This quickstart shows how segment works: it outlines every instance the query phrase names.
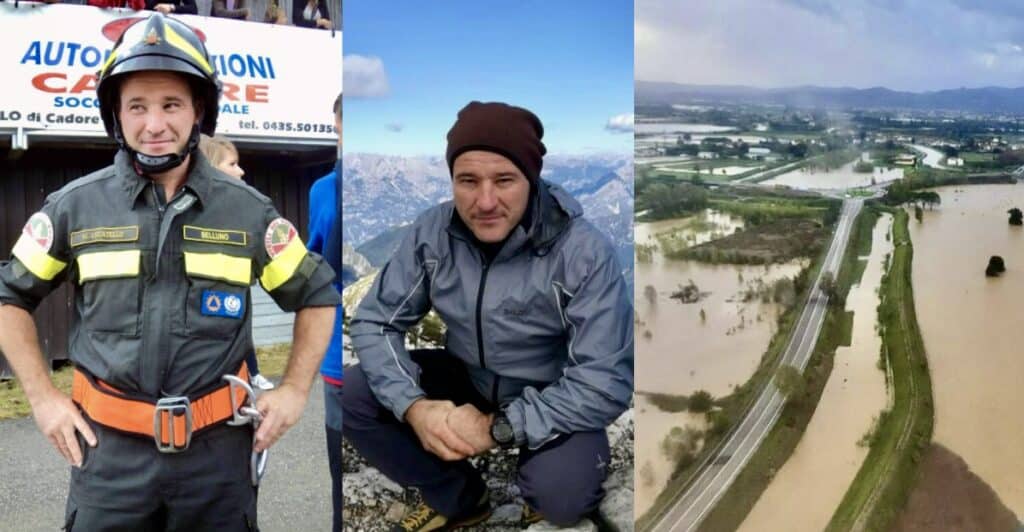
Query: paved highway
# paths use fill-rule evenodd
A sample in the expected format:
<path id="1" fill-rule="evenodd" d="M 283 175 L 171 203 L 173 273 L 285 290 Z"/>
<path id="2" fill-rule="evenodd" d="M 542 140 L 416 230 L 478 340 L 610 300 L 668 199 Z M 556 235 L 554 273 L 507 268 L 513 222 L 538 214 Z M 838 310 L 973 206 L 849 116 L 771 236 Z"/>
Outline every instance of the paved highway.
<path id="1" fill-rule="evenodd" d="M 688 532 L 697 528 L 745 466 L 781 413 L 785 399 L 770 380 L 743 419 L 697 470 L 696 475 L 683 492 L 656 523 L 653 529 L 657 531 Z M 864 203 L 862 198 L 844 200 L 842 212 L 825 260 L 779 364 L 788 364 L 803 370 L 812 353 L 827 311 L 828 297 L 820 291 L 821 276 L 827 271 L 835 278 L 840 267 L 854 221 Z"/>

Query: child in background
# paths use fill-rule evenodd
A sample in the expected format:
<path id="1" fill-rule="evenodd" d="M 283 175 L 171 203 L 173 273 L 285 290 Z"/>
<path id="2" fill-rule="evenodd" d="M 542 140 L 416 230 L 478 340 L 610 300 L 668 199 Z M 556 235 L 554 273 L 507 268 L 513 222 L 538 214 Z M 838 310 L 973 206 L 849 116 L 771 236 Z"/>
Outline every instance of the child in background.
<path id="1" fill-rule="evenodd" d="M 212 166 L 232 177 L 239 179 L 243 177 L 244 171 L 238 164 L 239 155 L 236 148 L 230 141 L 220 136 L 210 137 L 202 134 L 199 147 Z M 258 364 L 254 349 L 248 356 L 246 361 L 249 370 L 251 384 L 256 388 L 263 390 L 269 390 L 274 388 L 274 384 L 259 373 Z"/>

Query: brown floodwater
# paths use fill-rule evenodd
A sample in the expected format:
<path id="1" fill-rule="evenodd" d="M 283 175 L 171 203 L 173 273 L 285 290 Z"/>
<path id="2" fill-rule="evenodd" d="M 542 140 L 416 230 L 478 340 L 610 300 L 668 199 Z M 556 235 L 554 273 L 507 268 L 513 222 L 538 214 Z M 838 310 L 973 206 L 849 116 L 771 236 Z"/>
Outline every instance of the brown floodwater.
<path id="1" fill-rule="evenodd" d="M 930 365 L 936 413 L 934 440 L 962 457 L 972 471 L 992 487 L 1004 504 L 1018 516 L 1024 516 L 1024 393 L 1020 387 L 1024 374 L 1024 332 L 1022 325 L 1022 304 L 1024 300 L 1024 229 L 1007 225 L 1007 209 L 1024 206 L 1024 185 L 979 185 L 939 188 L 942 204 L 933 211 L 924 211 L 923 224 L 910 219 L 911 236 L 914 245 L 913 282 L 916 309 Z M 1007 271 L 999 278 L 985 278 L 984 273 L 990 255 L 1000 255 L 1005 259 Z"/>
<path id="2" fill-rule="evenodd" d="M 803 436 L 791 456 L 778 472 L 739 529 L 749 531 L 773 530 L 816 531 L 824 529 L 867 455 L 868 448 L 857 444 L 886 405 L 885 374 L 876 367 L 882 342 L 876 330 L 879 285 L 883 274 L 884 257 L 892 251 L 892 243 L 886 237 L 891 227 L 891 215 L 884 215 L 878 221 L 873 231 L 872 250 L 860 283 L 851 288 L 846 304 L 846 310 L 855 312 L 851 346 L 836 349 L 833 369 L 819 402 Z"/>
<path id="3" fill-rule="evenodd" d="M 638 322 L 636 328 L 636 388 L 643 391 L 674 394 L 689 394 L 702 389 L 717 397 L 730 393 L 734 385 L 742 384 L 752 375 L 776 328 L 780 305 L 760 301 L 742 302 L 741 293 L 759 282 L 770 283 L 779 278 L 796 276 L 806 261 L 795 261 L 781 265 L 757 266 L 715 265 L 683 260 L 667 260 L 656 250 L 650 262 L 637 261 L 635 279 L 635 305 Z M 635 224 L 635 241 L 638 245 L 658 243 L 654 235 L 689 223 L 686 219 Z M 700 302 L 685 305 L 669 296 L 681 285 L 686 285 L 691 279 L 705 295 Z M 711 218 L 720 222 L 717 232 L 728 234 L 740 223 L 723 215 L 712 213 Z M 698 231 L 691 243 L 708 240 L 710 231 Z M 657 296 L 652 303 L 645 294 L 647 285 L 654 287 Z"/>
<path id="4" fill-rule="evenodd" d="M 650 262 L 636 261 L 635 304 L 638 322 L 636 329 L 636 389 L 685 396 L 703 388 L 716 397 L 731 393 L 732 387 L 749 379 L 775 331 L 780 305 L 760 301 L 742 302 L 740 294 L 760 280 L 767 283 L 783 277 L 795 277 L 808 261 L 795 261 L 782 265 L 760 266 L 715 265 L 665 259 L 657 247 Z M 673 427 L 703 429 L 704 415 L 662 412 L 639 394 L 636 403 L 635 463 L 636 467 L 635 515 L 640 517 L 664 488 L 673 467 L 660 445 Z M 659 245 L 655 235 L 676 234 L 678 239 L 691 245 L 731 233 L 742 226 L 742 221 L 711 210 L 702 214 L 699 230 L 692 218 L 635 224 L 635 240 L 638 245 Z M 699 303 L 685 304 L 669 297 L 678 286 L 687 284 L 691 279 L 705 295 Z M 656 297 L 652 303 L 644 293 L 647 285 L 654 286 Z M 706 317 L 700 318 L 702 308 Z"/>
<path id="5" fill-rule="evenodd" d="M 666 486 L 669 476 L 676 467 L 662 449 L 662 443 L 674 427 L 689 428 L 701 431 L 706 428 L 705 416 L 701 414 L 692 414 L 687 412 L 673 413 L 662 411 L 652 404 L 645 396 L 635 395 L 634 414 L 636 419 L 635 430 L 635 469 L 634 516 L 638 518 L 650 508 L 656 498 Z"/>
<path id="6" fill-rule="evenodd" d="M 865 186 L 902 179 L 903 175 L 903 168 L 875 168 L 873 172 L 867 173 L 854 172 L 853 168 L 856 160 L 831 171 L 812 170 L 801 168 L 785 173 L 763 182 L 766 185 L 782 185 L 799 189 L 839 189 Z M 869 160 L 866 152 L 860 157 L 865 160 Z"/>

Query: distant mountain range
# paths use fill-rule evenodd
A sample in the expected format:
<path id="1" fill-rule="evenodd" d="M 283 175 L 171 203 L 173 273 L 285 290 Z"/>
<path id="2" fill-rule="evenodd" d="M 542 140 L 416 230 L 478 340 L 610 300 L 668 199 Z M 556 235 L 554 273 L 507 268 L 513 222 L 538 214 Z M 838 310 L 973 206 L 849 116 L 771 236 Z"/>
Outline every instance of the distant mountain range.
<path id="1" fill-rule="evenodd" d="M 638 104 L 733 103 L 767 105 L 785 105 L 804 108 L 921 110 L 956 111 L 997 114 L 1024 114 L 1024 87 L 1012 88 L 993 87 L 952 89 L 917 93 L 891 90 L 883 87 L 862 89 L 807 86 L 768 89 L 744 86 L 706 85 L 692 85 L 663 82 L 637 81 L 635 85 L 635 99 Z"/>
<path id="2" fill-rule="evenodd" d="M 344 176 L 343 239 L 354 251 L 345 254 L 344 261 L 354 275 L 361 275 L 367 264 L 377 268 L 383 265 L 400 243 L 405 228 L 421 211 L 451 198 L 451 185 L 446 163 L 441 157 L 405 157 L 355 153 L 343 155 Z M 585 217 L 607 233 L 617 249 L 621 265 L 632 280 L 633 163 L 631 155 L 606 155 L 564 156 L 545 156 L 542 177 L 565 188 L 582 204 Z"/>

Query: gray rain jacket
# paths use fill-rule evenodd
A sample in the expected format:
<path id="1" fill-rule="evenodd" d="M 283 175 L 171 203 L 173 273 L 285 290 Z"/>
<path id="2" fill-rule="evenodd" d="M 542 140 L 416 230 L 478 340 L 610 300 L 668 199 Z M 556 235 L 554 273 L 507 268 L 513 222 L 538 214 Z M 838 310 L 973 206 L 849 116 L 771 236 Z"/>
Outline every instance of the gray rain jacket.
<path id="1" fill-rule="evenodd" d="M 407 408 L 426 393 L 418 386 L 420 369 L 410 358 L 403 335 L 433 307 L 447 326 L 447 351 L 465 363 L 474 386 L 482 395 L 504 409 L 514 429 L 517 444 L 536 448 L 564 433 L 604 429 L 628 407 L 633 389 L 633 312 L 623 276 L 610 241 L 582 216 L 582 207 L 562 188 L 543 182 L 533 197 L 533 221 L 528 232 L 519 224 L 489 265 L 449 200 L 420 215 L 357 309 L 350 328 L 352 343 L 375 396 L 401 420 Z"/>

